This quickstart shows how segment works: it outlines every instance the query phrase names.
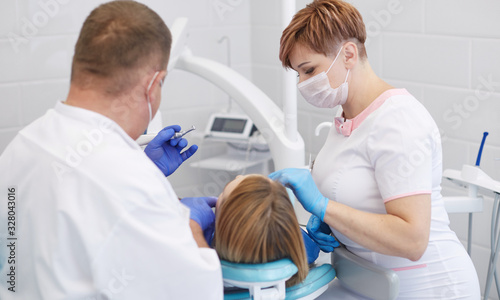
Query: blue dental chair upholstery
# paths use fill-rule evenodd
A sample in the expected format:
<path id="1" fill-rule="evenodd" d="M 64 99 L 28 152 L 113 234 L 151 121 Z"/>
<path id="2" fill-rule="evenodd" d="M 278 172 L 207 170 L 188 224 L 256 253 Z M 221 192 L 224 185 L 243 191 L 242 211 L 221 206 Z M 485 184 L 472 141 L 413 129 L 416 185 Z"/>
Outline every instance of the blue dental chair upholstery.
<path id="1" fill-rule="evenodd" d="M 225 261 L 221 261 L 223 277 L 225 285 L 224 300 L 245 299 L 252 299 L 256 300 L 263 299 L 314 299 L 321 294 L 328 288 L 328 284 L 335 278 L 336 274 L 334 268 L 329 264 L 325 264 L 321 266 L 310 269 L 307 278 L 301 283 L 285 289 L 285 282 L 298 271 L 297 267 L 288 259 L 284 259 L 273 262 L 260 264 L 238 264 Z"/>

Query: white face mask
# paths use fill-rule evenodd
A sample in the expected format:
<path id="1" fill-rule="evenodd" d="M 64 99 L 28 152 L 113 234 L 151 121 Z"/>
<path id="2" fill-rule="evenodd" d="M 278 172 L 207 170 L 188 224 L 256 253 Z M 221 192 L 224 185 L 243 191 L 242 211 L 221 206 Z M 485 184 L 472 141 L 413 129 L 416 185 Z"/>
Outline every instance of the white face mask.
<path id="1" fill-rule="evenodd" d="M 341 48 L 334 60 L 326 72 L 322 72 L 302 82 L 297 85 L 300 92 L 307 102 L 317 107 L 324 108 L 333 108 L 338 105 L 342 105 L 346 102 L 348 94 L 348 87 L 347 78 L 350 72 L 349 68 L 345 80 L 338 88 L 332 89 L 327 74 L 328 73 L 339 56 L 341 52 L 342 48 Z"/>
<path id="2" fill-rule="evenodd" d="M 159 74 L 159 71 L 157 71 L 154 75 L 150 83 L 147 88 L 147 100 L 149 112 L 149 120 L 148 127 L 152 120 L 152 111 L 151 104 L 149 96 L 150 88 L 151 88 L 154 81 Z"/>

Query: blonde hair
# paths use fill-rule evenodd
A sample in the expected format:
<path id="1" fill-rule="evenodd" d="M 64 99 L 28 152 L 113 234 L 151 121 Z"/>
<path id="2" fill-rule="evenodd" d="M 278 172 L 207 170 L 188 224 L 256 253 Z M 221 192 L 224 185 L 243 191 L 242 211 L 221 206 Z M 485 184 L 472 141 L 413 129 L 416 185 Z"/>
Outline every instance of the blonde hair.
<path id="1" fill-rule="evenodd" d="M 138 80 L 139 75 L 136 69 L 148 67 L 157 71 L 166 68 L 169 58 L 172 39 L 170 31 L 159 15 L 145 5 L 134 1 L 113 1 L 101 5 L 94 9 L 86 19 L 82 27 L 76 44 L 72 67 L 71 82 L 82 85 L 87 82 L 89 77 L 98 79 L 97 82 L 107 79 L 112 82 L 106 88 L 107 93 L 115 95 L 125 91 Z"/>
<path id="2" fill-rule="evenodd" d="M 307 256 L 298 222 L 292 205 L 285 188 L 279 183 L 260 175 L 246 177 L 240 182 L 218 208 L 215 233 L 215 248 L 221 259 L 238 263 L 262 263 L 269 262 L 288 257 L 298 267 L 298 272 L 287 281 L 287 286 L 294 285 L 304 280 L 308 273 Z"/>
<path id="3" fill-rule="evenodd" d="M 352 41 L 357 45 L 360 58 L 366 58 L 367 56 L 364 45 L 366 38 L 366 29 L 361 15 L 357 9 L 349 3 L 339 0 L 315 0 L 304 8 L 296 13 L 287 28 L 283 31 L 280 42 L 280 47 L 279 58 L 285 68 L 292 68 L 290 60 L 290 55 L 296 45 L 299 44 L 325 56 L 330 56 L 337 52 L 341 43 L 347 41 Z"/>

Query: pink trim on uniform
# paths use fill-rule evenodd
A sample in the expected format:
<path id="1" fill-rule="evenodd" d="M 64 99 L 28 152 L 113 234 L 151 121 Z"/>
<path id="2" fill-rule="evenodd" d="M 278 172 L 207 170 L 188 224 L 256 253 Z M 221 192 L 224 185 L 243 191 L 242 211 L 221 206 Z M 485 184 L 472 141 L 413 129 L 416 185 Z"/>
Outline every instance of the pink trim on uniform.
<path id="1" fill-rule="evenodd" d="M 421 265 L 417 265 L 405 267 L 396 268 L 392 268 L 392 270 L 397 272 L 399 271 L 403 271 L 415 269 L 423 268 L 427 267 L 427 264 L 419 264 Z"/>
<path id="2" fill-rule="evenodd" d="M 352 131 L 359 127 L 364 120 L 374 111 L 380 107 L 387 99 L 393 96 L 402 95 L 411 95 L 406 89 L 391 89 L 384 92 L 380 95 L 366 108 L 359 114 L 355 117 L 351 119 L 344 119 L 344 117 L 335 117 L 335 126 L 338 133 L 342 134 L 347 137 L 352 133 Z"/>
<path id="3" fill-rule="evenodd" d="M 384 200 L 384 203 L 386 203 L 393 200 L 400 198 L 414 195 L 427 194 L 432 194 L 432 192 L 430 191 L 415 191 L 417 192 L 412 192 L 398 195 L 391 197 L 388 198 Z"/>

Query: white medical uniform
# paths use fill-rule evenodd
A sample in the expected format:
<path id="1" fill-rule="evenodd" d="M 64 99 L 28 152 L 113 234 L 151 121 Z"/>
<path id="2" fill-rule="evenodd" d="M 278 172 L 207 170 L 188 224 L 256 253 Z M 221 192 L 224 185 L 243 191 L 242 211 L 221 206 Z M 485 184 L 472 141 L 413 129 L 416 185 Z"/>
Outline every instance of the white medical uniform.
<path id="1" fill-rule="evenodd" d="M 477 274 L 471 260 L 456 235 L 449 227 L 449 219 L 441 196 L 442 154 L 440 135 L 436 124 L 425 108 L 404 89 L 393 89 L 385 92 L 372 102 L 362 113 L 350 120 L 343 120 L 341 108 L 323 147 L 316 158 L 312 172 L 313 177 L 319 189 L 325 197 L 363 211 L 384 214 L 386 202 L 402 197 L 420 194 L 430 194 L 432 201 L 431 223 L 428 247 L 421 259 L 414 262 L 404 258 L 380 254 L 365 248 L 332 228 L 334 234 L 351 252 L 376 264 L 396 271 L 400 279 L 400 288 L 399 299 L 480 299 L 480 292 Z"/>
<path id="2" fill-rule="evenodd" d="M 137 145 L 116 123 L 98 113 L 58 103 L 56 107 L 21 131 L 0 157 L 0 233 L 0 300 L 15 299 L 83 299 L 87 300 L 118 299 L 223 299 L 223 288 L 221 271 L 217 253 L 212 249 L 198 248 L 189 227 L 189 210 L 181 204 L 166 178 Z M 8 214 L 7 193 L 8 187 L 15 187 L 15 229 L 7 229 Z M 12 285 L 6 281 L 11 267 L 15 268 L 15 292 L 7 290 Z M 3 244 L 15 242 L 14 252 Z M 15 263 L 9 262 L 9 257 L 14 253 Z M 18 240 L 7 240 L 14 237 Z"/>

